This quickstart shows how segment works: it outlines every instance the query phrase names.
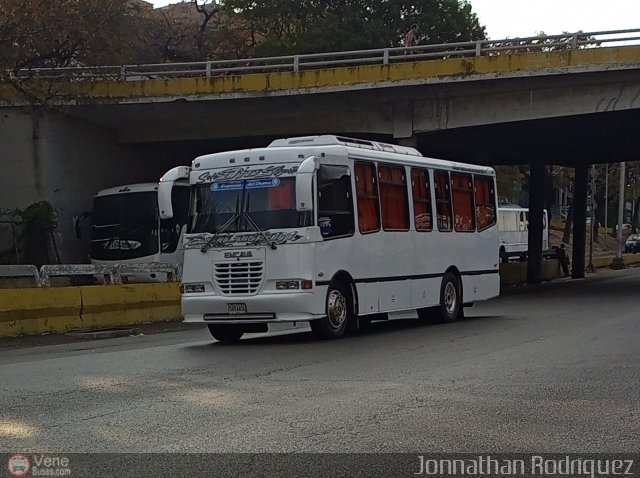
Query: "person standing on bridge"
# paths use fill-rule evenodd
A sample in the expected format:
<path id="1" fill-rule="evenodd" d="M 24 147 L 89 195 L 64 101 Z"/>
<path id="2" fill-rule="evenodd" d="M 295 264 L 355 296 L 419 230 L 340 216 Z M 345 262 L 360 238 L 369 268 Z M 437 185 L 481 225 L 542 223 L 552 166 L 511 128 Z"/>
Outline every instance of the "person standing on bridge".
<path id="1" fill-rule="evenodd" d="M 418 32 L 418 28 L 417 24 L 413 24 L 410 29 L 405 36 L 404 43 L 404 47 L 414 47 L 418 45 L 418 38 L 417 34 Z M 413 51 L 409 51 L 409 54 L 413 54 Z"/>

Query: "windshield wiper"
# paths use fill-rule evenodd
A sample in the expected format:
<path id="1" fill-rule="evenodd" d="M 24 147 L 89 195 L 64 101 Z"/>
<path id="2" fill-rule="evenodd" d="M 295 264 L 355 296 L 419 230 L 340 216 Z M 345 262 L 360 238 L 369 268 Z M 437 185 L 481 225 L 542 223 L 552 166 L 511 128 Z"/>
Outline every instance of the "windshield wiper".
<path id="1" fill-rule="evenodd" d="M 258 226 L 250 215 L 249 211 L 250 207 L 250 192 L 247 199 L 247 205 L 243 213 L 244 218 L 254 229 L 267 243 L 271 249 L 275 250 L 277 247 L 276 243 L 270 240 L 267 236 L 265 232 Z"/>
<path id="2" fill-rule="evenodd" d="M 221 244 L 217 242 L 217 240 L 221 233 L 222 233 L 229 229 L 231 225 L 237 223 L 240 217 L 240 212 L 239 197 L 236 197 L 236 209 L 234 215 L 220 227 L 208 241 L 200 249 L 202 253 L 206 253 L 208 249 L 212 246 L 220 247 Z"/>

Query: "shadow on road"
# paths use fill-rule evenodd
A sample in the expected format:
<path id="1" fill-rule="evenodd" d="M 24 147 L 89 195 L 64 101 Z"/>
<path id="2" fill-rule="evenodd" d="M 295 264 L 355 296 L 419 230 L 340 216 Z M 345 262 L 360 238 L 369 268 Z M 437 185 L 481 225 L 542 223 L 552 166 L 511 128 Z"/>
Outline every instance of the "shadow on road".
<path id="1" fill-rule="evenodd" d="M 509 320 L 509 318 L 495 315 L 474 315 L 469 312 L 463 321 L 447 324 L 441 324 L 414 319 L 404 319 L 375 321 L 366 327 L 356 331 L 350 331 L 341 339 L 330 341 L 316 339 L 311 332 L 305 331 L 301 332 L 297 331 L 285 332 L 274 335 L 263 335 L 257 336 L 245 335 L 239 343 L 231 345 L 224 345 L 211 338 L 211 343 L 206 344 L 188 345 L 186 349 L 197 350 L 209 350 L 213 347 L 217 349 L 225 349 L 246 348 L 268 346 L 285 346 L 290 345 L 295 346 L 316 344 L 320 346 L 329 343 L 351 342 L 360 344 L 364 341 L 372 339 L 384 339 L 391 338 L 395 335 L 409 331 L 432 331 L 451 330 L 456 327 L 463 328 L 465 323 L 486 320 Z"/>

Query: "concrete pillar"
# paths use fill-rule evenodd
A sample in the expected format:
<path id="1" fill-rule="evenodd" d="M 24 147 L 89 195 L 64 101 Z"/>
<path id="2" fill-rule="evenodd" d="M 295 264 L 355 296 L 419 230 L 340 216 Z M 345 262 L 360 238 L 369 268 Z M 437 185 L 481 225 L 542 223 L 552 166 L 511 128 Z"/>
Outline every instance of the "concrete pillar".
<path id="1" fill-rule="evenodd" d="M 417 149 L 418 145 L 417 136 L 413 136 L 405 138 L 396 138 L 396 143 L 401 146 L 409 147 Z"/>
<path id="2" fill-rule="evenodd" d="M 528 253 L 527 280 L 528 284 L 539 284 L 542 280 L 542 254 L 543 232 L 543 223 L 545 172 L 545 165 L 541 163 L 535 163 L 530 166 L 529 187 L 529 213 L 528 236 Z"/>
<path id="3" fill-rule="evenodd" d="M 557 193 L 558 191 L 558 196 L 557 200 L 558 210 L 560 211 L 562 210 L 563 202 L 563 197 L 564 193 L 563 188 L 559 187 L 558 188 Z"/>
<path id="4" fill-rule="evenodd" d="M 582 164 L 575 168 L 575 183 L 573 209 L 573 229 L 572 274 L 572 279 L 580 279 L 585 277 L 586 232 L 587 202 L 588 195 L 589 165 Z"/>

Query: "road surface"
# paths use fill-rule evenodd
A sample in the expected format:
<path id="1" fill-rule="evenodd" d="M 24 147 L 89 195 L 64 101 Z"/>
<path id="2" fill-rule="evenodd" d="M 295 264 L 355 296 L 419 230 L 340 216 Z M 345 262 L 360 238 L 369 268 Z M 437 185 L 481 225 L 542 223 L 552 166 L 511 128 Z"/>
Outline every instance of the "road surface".
<path id="1" fill-rule="evenodd" d="M 596 278 L 518 290 L 467 310 L 467 320 L 449 325 L 425 325 L 415 321 L 379 323 L 369 331 L 336 341 L 316 342 L 307 333 L 242 341 L 237 347 L 215 344 L 204 329 L 105 340 L 32 347 L 4 348 L 0 353 L 0 451 L 5 452 L 401 452 L 636 452 L 640 445 L 640 269 L 613 274 L 600 272 Z"/>

